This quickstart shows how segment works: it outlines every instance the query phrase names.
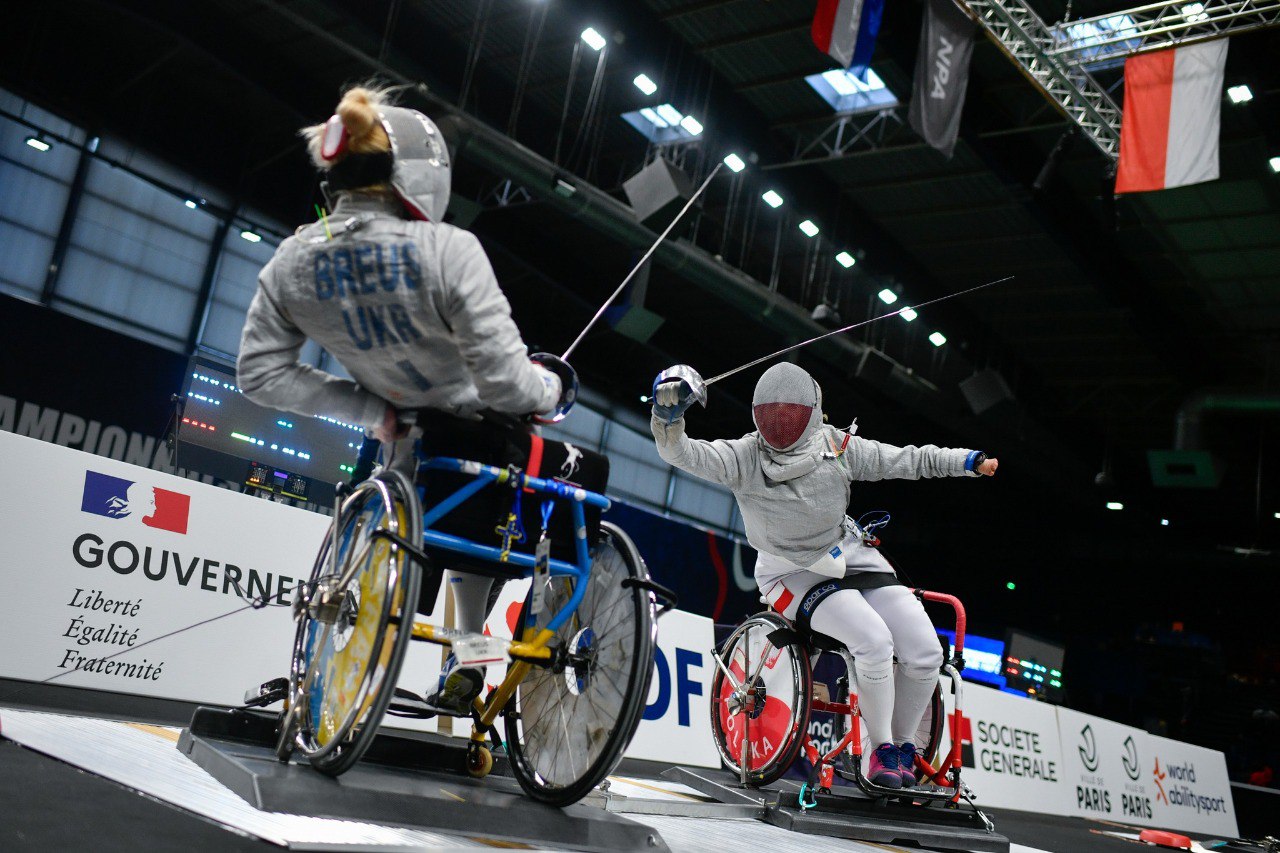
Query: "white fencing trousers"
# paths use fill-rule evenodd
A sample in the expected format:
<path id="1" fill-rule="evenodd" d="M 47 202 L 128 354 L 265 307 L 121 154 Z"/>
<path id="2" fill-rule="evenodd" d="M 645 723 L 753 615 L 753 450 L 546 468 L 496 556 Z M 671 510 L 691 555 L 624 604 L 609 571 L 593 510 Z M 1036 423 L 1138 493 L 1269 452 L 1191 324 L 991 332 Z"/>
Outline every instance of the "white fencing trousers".
<path id="1" fill-rule="evenodd" d="M 941 646 L 935 630 L 920 601 L 904 586 L 890 586 L 863 591 L 839 590 L 820 602 L 810 618 L 812 628 L 843 643 L 855 658 L 856 682 L 862 716 L 873 744 L 912 742 L 935 687 L 943 658 Z M 808 572 L 798 572 L 780 581 L 795 596 L 784 614 L 792 619 L 806 591 L 827 578 Z M 895 654 L 897 658 L 896 674 L 892 663 Z"/>

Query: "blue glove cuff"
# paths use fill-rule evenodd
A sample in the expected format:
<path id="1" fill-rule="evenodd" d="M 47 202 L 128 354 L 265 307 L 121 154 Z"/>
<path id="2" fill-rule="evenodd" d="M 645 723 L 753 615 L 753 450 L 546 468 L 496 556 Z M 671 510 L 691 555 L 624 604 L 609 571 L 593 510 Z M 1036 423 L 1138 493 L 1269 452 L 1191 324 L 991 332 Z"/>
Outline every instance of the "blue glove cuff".
<path id="1" fill-rule="evenodd" d="M 974 450 L 969 453 L 965 461 L 964 470 L 968 472 L 973 472 L 980 456 L 986 457 L 983 451 Z"/>

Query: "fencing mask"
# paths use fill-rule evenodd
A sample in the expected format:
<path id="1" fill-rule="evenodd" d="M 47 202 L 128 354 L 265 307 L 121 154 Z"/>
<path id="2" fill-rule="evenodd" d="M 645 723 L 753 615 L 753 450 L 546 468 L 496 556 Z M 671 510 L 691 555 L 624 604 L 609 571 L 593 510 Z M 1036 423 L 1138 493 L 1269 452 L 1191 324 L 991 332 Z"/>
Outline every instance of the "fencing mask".
<path id="1" fill-rule="evenodd" d="M 753 419 L 762 439 L 772 449 L 778 451 L 790 450 L 810 438 L 822 423 L 821 388 L 808 372 L 792 363 L 782 362 L 766 370 L 756 384 L 752 404 Z"/>

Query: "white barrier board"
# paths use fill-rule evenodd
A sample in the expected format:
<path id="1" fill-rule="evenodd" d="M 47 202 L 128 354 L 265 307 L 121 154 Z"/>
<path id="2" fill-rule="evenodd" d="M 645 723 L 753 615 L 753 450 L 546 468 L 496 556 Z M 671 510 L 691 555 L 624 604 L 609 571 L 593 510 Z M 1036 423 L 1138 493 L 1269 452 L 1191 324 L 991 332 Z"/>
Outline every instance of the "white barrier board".
<path id="1" fill-rule="evenodd" d="M 963 711 L 961 719 L 962 777 L 979 797 L 979 804 L 1059 815 L 1073 814 L 1074 810 L 1062 781 L 1062 755 L 1054 707 L 963 681 Z M 949 689 L 949 679 L 943 678 L 942 687 L 948 719 L 939 753 L 939 761 L 950 750 L 954 705 Z"/>
<path id="2" fill-rule="evenodd" d="M 239 704 L 247 687 L 285 674 L 294 631 L 288 607 L 277 603 L 262 609 L 249 609 L 236 592 L 288 602 L 295 584 L 310 575 L 310 565 L 327 525 L 326 517 L 170 475 L 0 431 L 0 526 L 0 595 L 8 604 L 0 625 L 0 676 L 196 702 Z"/>

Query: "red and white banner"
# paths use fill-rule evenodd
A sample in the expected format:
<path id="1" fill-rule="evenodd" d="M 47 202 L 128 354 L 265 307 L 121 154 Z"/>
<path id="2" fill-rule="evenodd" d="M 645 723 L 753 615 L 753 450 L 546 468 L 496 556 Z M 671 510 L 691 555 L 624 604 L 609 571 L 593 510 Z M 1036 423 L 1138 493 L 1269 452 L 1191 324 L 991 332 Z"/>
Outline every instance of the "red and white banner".
<path id="1" fill-rule="evenodd" d="M 1150 191 L 1188 185 L 1218 179 L 1220 110 L 1228 40 L 1224 39 L 1131 57 L 1125 64 L 1125 89 L 1119 163 L 1115 191 L 1119 193 Z"/>

